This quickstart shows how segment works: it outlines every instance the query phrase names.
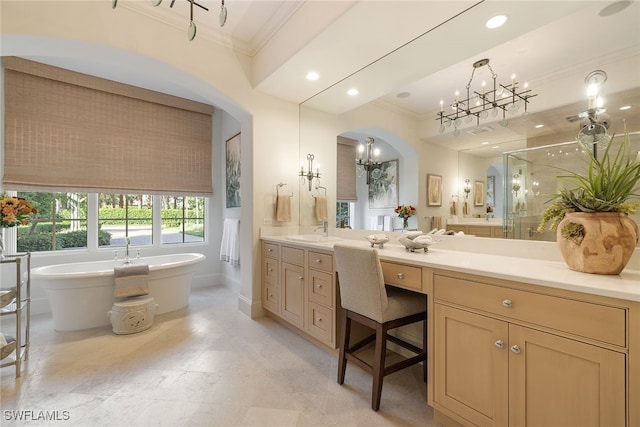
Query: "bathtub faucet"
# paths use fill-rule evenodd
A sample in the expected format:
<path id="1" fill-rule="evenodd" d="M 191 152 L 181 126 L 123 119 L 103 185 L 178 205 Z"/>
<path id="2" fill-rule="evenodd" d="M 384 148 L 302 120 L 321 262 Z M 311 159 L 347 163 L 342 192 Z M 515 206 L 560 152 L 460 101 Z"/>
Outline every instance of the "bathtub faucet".
<path id="1" fill-rule="evenodd" d="M 130 264 L 131 263 L 129 249 L 130 243 L 130 239 L 128 236 L 125 238 L 126 244 L 125 255 L 125 259 L 124 263 L 126 264 Z"/>

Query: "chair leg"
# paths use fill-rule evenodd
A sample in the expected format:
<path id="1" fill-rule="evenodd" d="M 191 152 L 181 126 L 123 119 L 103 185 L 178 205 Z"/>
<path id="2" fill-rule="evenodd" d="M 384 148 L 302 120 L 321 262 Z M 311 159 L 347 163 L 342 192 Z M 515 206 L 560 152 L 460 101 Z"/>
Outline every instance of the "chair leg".
<path id="1" fill-rule="evenodd" d="M 372 409 L 377 412 L 380 406 L 382 388 L 385 368 L 386 345 L 387 337 L 387 327 L 383 324 L 378 324 L 376 327 L 376 337 L 373 372 L 372 403 Z"/>
<path id="2" fill-rule="evenodd" d="M 339 356 L 338 375 L 337 380 L 338 384 L 343 385 L 344 381 L 347 363 L 346 356 L 349 346 L 351 326 L 351 318 L 348 317 L 347 310 L 342 309 L 341 324 L 340 341 Z"/>
<path id="3" fill-rule="evenodd" d="M 423 322 L 423 350 L 426 355 L 425 359 L 423 362 L 423 371 L 424 381 L 426 384 L 428 380 L 427 367 L 427 360 L 428 356 L 427 351 L 427 319 L 426 316 Z"/>

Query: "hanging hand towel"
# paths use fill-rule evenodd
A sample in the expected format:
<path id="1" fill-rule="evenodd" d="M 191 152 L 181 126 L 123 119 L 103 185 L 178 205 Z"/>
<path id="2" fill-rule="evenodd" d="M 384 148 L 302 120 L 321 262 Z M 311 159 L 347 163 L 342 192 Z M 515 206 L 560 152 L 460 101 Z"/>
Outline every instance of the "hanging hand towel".
<path id="1" fill-rule="evenodd" d="M 149 292 L 148 282 L 149 266 L 145 264 L 144 265 L 136 264 L 128 264 L 114 267 L 115 287 L 114 296 L 118 298 L 121 297 L 130 297 L 143 295 L 147 295 Z"/>
<path id="2" fill-rule="evenodd" d="M 291 196 L 287 195 L 279 195 L 276 199 L 276 220 L 282 222 L 291 221 Z"/>
<path id="3" fill-rule="evenodd" d="M 327 198 L 324 196 L 315 196 L 315 213 L 317 221 L 323 221 L 327 220 L 328 216 L 327 211 Z"/>
<path id="4" fill-rule="evenodd" d="M 224 219 L 223 233 L 220 250 L 220 260 L 228 263 L 234 266 L 240 266 L 240 250 L 239 239 L 240 219 Z"/>

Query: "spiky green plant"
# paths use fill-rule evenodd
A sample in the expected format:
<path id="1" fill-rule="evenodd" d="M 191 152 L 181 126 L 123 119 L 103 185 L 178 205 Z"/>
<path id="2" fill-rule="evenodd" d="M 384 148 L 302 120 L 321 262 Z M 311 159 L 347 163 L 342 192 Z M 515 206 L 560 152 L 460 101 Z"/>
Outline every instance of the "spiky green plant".
<path id="1" fill-rule="evenodd" d="M 640 188 L 638 184 L 640 180 L 640 151 L 636 157 L 632 155 L 629 135 L 626 129 L 618 151 L 614 156 L 610 155 L 611 143 L 604 149 L 602 157 L 598 159 L 590 149 L 585 150 L 588 154 L 588 170 L 586 175 L 560 168 L 565 173 L 556 177 L 574 186 L 574 188 L 562 188 L 548 201 L 550 205 L 542 212 L 542 220 L 538 227 L 538 232 L 543 232 L 547 226 L 553 231 L 568 212 L 618 212 L 628 214 L 634 214 L 640 207 L 640 202 L 627 200 L 633 197 L 639 197 Z"/>

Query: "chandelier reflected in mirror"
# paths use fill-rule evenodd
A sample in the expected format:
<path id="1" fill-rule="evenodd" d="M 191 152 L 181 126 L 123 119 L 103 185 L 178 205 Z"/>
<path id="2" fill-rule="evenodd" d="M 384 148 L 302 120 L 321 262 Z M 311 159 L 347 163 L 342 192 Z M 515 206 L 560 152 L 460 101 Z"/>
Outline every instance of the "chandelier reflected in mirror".
<path id="1" fill-rule="evenodd" d="M 458 136 L 460 126 L 464 123 L 471 123 L 475 120 L 476 126 L 480 126 L 480 121 L 488 118 L 490 113 L 495 119 L 501 112 L 502 118 L 500 124 L 504 127 L 508 126 L 507 114 L 516 115 L 522 107 L 526 115 L 529 99 L 537 95 L 532 93 L 526 82 L 520 87 L 515 75 L 511 75 L 511 83 L 507 85 L 499 84 L 497 80 L 497 75 L 489 64 L 489 59 L 484 58 L 473 63 L 473 69 L 469 80 L 466 86 L 466 98 L 460 100 L 460 94 L 456 91 L 454 103 L 450 104 L 451 112 L 445 111 L 444 101 L 440 100 L 440 108 L 436 120 L 440 120 L 439 132 L 443 133 L 445 129 L 454 126 L 454 136 Z M 477 90 L 472 90 L 471 87 L 476 70 L 487 65 L 490 72 L 493 85 L 492 88 L 487 88 L 486 80 L 482 82 L 481 87 Z"/>
<path id="2" fill-rule="evenodd" d="M 366 184 L 370 185 L 371 173 L 380 168 L 381 163 L 379 160 L 380 150 L 377 148 L 372 148 L 375 141 L 373 137 L 367 137 L 364 142 L 364 144 L 359 144 L 357 158 L 355 159 L 358 170 L 360 176 L 366 172 Z"/>

